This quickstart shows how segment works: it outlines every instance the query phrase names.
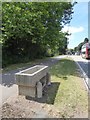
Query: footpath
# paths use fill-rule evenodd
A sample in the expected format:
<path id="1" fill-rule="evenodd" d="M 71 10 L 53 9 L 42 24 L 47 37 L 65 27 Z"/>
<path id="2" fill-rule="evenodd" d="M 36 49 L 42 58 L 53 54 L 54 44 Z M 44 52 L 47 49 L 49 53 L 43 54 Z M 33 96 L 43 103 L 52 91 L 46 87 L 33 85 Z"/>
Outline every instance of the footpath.
<path id="1" fill-rule="evenodd" d="M 83 59 L 81 56 L 71 56 L 71 58 L 75 61 L 79 68 L 81 72 L 84 82 L 86 86 L 87 90 L 90 90 L 90 60 Z"/>

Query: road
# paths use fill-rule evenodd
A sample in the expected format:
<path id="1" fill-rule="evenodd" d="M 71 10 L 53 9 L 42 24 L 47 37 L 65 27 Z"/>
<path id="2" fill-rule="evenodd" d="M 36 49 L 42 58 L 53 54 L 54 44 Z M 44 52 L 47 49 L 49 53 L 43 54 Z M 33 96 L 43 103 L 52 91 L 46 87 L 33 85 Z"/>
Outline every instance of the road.
<path id="1" fill-rule="evenodd" d="M 84 79 L 85 77 L 86 82 L 90 89 L 90 60 L 85 59 L 80 56 L 71 56 L 79 65 L 81 68 L 84 75 Z"/>
<path id="2" fill-rule="evenodd" d="M 23 68 L 19 68 L 18 70 L 14 70 L 3 74 L 2 75 L 0 74 L 1 79 L 2 77 L 2 82 L 0 84 L 0 107 L 2 102 L 3 103 L 11 96 L 16 94 L 17 96 L 18 92 L 18 87 L 15 83 L 15 73 L 16 73 L 24 69 L 31 67 L 32 66 L 30 66 Z M 58 57 L 50 58 L 49 59 L 44 61 L 38 64 L 46 65 L 50 67 L 57 62 L 62 58 L 67 57 L 65 56 L 56 56 Z"/>

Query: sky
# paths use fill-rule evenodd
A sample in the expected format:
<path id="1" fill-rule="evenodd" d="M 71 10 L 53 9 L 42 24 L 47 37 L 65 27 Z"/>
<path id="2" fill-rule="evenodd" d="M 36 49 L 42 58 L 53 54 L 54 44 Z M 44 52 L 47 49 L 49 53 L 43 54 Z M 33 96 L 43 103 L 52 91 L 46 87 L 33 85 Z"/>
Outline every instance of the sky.
<path id="1" fill-rule="evenodd" d="M 89 0 L 84 1 L 82 0 L 84 2 L 81 2 L 81 0 L 75 0 L 78 2 L 74 7 L 74 14 L 71 16 L 73 17 L 71 21 L 69 26 L 65 26 L 63 30 L 63 31 L 67 31 L 68 30 L 70 34 L 71 32 L 71 36 L 69 37 L 69 41 L 68 48 L 72 48 L 72 49 L 77 46 L 78 46 L 79 43 L 83 42 L 86 37 L 88 38 L 88 2 Z"/>

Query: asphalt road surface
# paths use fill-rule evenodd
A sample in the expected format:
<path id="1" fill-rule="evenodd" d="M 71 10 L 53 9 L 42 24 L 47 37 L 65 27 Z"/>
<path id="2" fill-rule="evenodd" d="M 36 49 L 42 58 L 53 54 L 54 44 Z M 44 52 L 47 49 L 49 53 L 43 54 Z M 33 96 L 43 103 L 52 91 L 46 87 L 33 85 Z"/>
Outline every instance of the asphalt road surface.
<path id="1" fill-rule="evenodd" d="M 86 82 L 89 87 L 90 90 L 90 60 L 85 59 L 80 56 L 71 56 L 80 66 L 84 72 L 86 74 L 84 74 L 86 81 Z"/>
<path id="2" fill-rule="evenodd" d="M 75 59 L 74 60 L 78 62 L 78 63 L 84 71 L 88 77 L 89 79 L 90 77 L 90 60 L 85 59 L 80 56 L 71 56 Z"/>
<path id="3" fill-rule="evenodd" d="M 89 79 L 90 77 L 90 60 L 85 60 L 82 62 L 78 62 L 88 77 Z"/>

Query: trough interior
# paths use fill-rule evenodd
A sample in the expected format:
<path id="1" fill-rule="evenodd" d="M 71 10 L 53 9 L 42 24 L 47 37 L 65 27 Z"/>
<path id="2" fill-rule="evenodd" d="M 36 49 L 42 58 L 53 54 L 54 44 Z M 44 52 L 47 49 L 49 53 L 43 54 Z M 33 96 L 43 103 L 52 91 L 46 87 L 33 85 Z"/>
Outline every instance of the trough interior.
<path id="1" fill-rule="evenodd" d="M 22 73 L 28 74 L 32 74 L 43 68 L 43 66 L 37 66 L 33 68 L 23 72 Z"/>

